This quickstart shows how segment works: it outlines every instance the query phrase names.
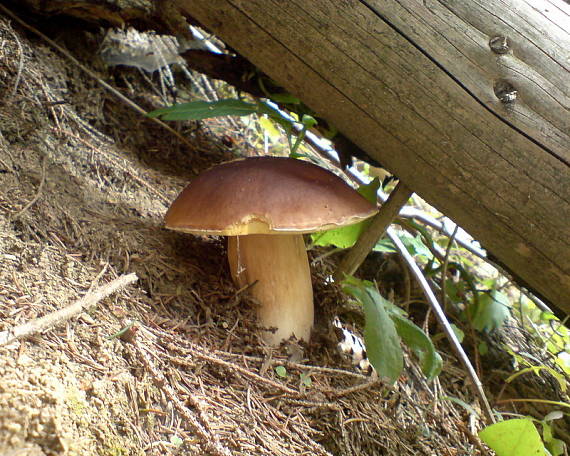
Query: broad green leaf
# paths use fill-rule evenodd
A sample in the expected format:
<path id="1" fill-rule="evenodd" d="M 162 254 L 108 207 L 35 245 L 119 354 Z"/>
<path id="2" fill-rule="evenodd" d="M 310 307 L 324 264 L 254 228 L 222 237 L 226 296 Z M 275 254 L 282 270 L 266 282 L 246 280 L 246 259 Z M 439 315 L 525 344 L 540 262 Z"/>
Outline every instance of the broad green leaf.
<path id="1" fill-rule="evenodd" d="M 358 223 L 340 228 L 312 234 L 310 239 L 314 245 L 321 246 L 333 246 L 341 248 L 350 248 L 355 244 L 361 234 L 371 223 L 369 219 Z M 358 191 L 361 195 L 374 204 L 376 203 L 376 195 L 380 185 L 378 178 L 374 178 L 370 183 L 361 186 Z"/>
<path id="2" fill-rule="evenodd" d="M 342 288 L 354 297 L 363 305 L 366 321 L 364 331 L 364 338 L 368 357 L 372 365 L 382 378 L 386 378 L 391 382 L 395 382 L 398 378 L 403 368 L 403 355 L 395 325 L 385 309 L 384 299 L 374 299 L 369 290 L 371 289 L 350 281 Z"/>
<path id="3" fill-rule="evenodd" d="M 404 342 L 419 358 L 423 372 L 429 381 L 433 380 L 441 371 L 442 367 L 442 360 L 440 356 L 436 351 L 430 338 L 416 325 L 406 318 L 392 313 L 391 317 L 395 323 L 397 332 Z"/>
<path id="4" fill-rule="evenodd" d="M 361 234 L 368 225 L 364 222 L 360 222 L 355 224 L 323 232 L 315 233 L 311 235 L 311 240 L 314 245 L 321 246 L 333 246 L 341 248 L 349 248 L 353 246 Z"/>
<path id="5" fill-rule="evenodd" d="M 494 450 L 497 456 L 543 456 L 547 454 L 539 434 L 536 428 L 531 420 L 522 418 L 503 421 L 487 427 L 479 432 L 479 436 L 490 448 Z"/>
<path id="6" fill-rule="evenodd" d="M 552 456 L 560 456 L 564 454 L 565 454 L 566 445 L 565 442 L 559 439 L 554 438 L 549 441 L 548 441 L 546 445 Z"/>
<path id="7" fill-rule="evenodd" d="M 510 314 L 510 305 L 507 296 L 497 290 L 493 290 L 489 293 L 486 293 L 478 299 L 479 301 L 475 311 L 475 315 L 472 318 L 472 323 L 475 329 L 482 332 L 491 332 L 501 326 Z"/>
<path id="8" fill-rule="evenodd" d="M 236 99 L 225 99 L 212 102 L 198 101 L 174 105 L 170 107 L 155 110 L 148 113 L 148 117 L 159 117 L 165 120 L 199 120 L 208 118 L 233 115 L 238 116 L 250 115 L 259 111 L 258 105 L 246 102 Z"/>
<path id="9" fill-rule="evenodd" d="M 407 249 L 412 256 L 423 256 L 427 258 L 431 258 L 432 254 L 428 248 L 425 245 L 422 239 L 421 235 L 413 236 L 406 232 L 399 232 L 398 236 Z M 388 239 L 381 239 L 372 250 L 379 252 L 397 252 L 392 242 Z"/>
<path id="10" fill-rule="evenodd" d="M 359 187 L 357 191 L 361 195 L 371 203 L 376 205 L 377 197 L 377 193 L 380 187 L 380 180 L 376 177 L 367 184 L 364 184 Z"/>

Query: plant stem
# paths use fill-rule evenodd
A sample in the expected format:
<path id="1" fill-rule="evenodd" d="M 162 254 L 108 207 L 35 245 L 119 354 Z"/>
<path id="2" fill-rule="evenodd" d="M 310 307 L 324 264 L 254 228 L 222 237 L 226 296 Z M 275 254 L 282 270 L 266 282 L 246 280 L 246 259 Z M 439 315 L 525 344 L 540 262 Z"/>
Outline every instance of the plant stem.
<path id="1" fill-rule="evenodd" d="M 487 419 L 491 423 L 495 423 L 495 420 L 492 409 L 484 392 L 482 384 L 477 375 L 470 361 L 457 338 L 438 301 L 422 272 L 393 229 L 388 228 L 387 233 L 390 238 L 408 265 L 416 279 L 422 288 L 426 297 L 445 333 L 471 380 L 473 388 L 475 393 L 480 399 L 483 411 Z"/>
<path id="2" fill-rule="evenodd" d="M 398 215 L 400 210 L 407 202 L 413 192 L 400 181 L 390 195 L 388 199 L 380 208 L 378 213 L 372 219 L 371 223 L 368 227 L 359 237 L 356 243 L 343 258 L 334 274 L 335 281 L 342 280 L 345 275 L 353 275 L 376 244 L 385 232 L 388 227 Z"/>

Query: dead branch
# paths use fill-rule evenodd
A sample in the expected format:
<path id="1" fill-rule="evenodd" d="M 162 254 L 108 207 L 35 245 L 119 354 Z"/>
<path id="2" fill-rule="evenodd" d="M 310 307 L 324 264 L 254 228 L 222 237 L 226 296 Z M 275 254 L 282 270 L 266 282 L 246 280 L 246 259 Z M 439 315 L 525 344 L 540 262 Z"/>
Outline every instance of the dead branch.
<path id="1" fill-rule="evenodd" d="M 8 330 L 0 332 L 0 346 L 8 345 L 15 341 L 57 326 L 66 321 L 79 314 L 88 308 L 93 306 L 106 297 L 116 292 L 137 281 L 138 277 L 134 272 L 120 277 L 102 286 L 70 305 L 44 316 Z"/>

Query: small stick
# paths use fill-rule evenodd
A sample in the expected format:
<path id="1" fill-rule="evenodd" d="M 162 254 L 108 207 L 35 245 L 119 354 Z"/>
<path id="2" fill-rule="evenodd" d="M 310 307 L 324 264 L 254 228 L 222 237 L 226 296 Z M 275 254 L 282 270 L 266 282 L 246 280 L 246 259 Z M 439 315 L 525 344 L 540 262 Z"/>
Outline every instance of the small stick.
<path id="1" fill-rule="evenodd" d="M 247 377 L 257 382 L 265 384 L 271 387 L 293 396 L 300 396 L 299 392 L 288 387 L 282 384 L 261 376 L 242 367 L 233 363 L 226 361 L 214 356 L 206 354 L 195 348 L 192 354 L 198 358 L 210 362 L 210 363 L 219 365 L 229 370 Z M 176 363 L 182 365 L 190 365 L 190 362 L 177 357 L 170 358 Z"/>
<path id="2" fill-rule="evenodd" d="M 120 277 L 100 287 L 94 291 L 87 294 L 82 298 L 70 305 L 44 316 L 8 330 L 0 332 L 0 346 L 8 345 L 15 341 L 46 330 L 56 326 L 66 321 L 79 314 L 89 307 L 93 306 L 106 297 L 116 292 L 137 281 L 138 277 L 134 272 Z"/>
<path id="3" fill-rule="evenodd" d="M 335 281 L 342 280 L 345 275 L 351 275 L 355 272 L 395 218 L 411 196 L 413 192 L 400 181 L 392 192 L 387 200 L 380 208 L 378 213 L 372 218 L 372 222 L 364 232 L 360 236 L 356 243 L 343 258 L 333 276 Z"/>
<path id="4" fill-rule="evenodd" d="M 447 309 L 447 273 L 449 262 L 449 258 L 453 244 L 459 228 L 459 225 L 456 225 L 454 231 L 449 239 L 445 254 L 444 261 L 442 267 L 442 278 L 441 287 L 442 291 L 441 302 L 441 306 L 444 311 Z"/>
<path id="5" fill-rule="evenodd" d="M 495 423 L 495 420 L 492 409 L 484 392 L 482 384 L 477 375 L 468 357 L 463 349 L 446 317 L 444 312 L 426 279 L 413 258 L 394 231 L 389 227 L 387 233 L 401 255 L 405 260 L 422 289 L 428 301 L 452 346 L 455 350 L 471 381 L 475 393 L 480 399 L 485 416 L 490 423 Z"/>
<path id="6" fill-rule="evenodd" d="M 344 389 L 332 391 L 330 395 L 336 398 L 345 396 L 351 394 L 367 390 L 375 385 L 382 384 L 381 379 L 377 377 L 373 378 L 366 382 L 349 387 Z M 393 388 L 389 385 L 382 385 L 388 389 L 393 390 Z"/>

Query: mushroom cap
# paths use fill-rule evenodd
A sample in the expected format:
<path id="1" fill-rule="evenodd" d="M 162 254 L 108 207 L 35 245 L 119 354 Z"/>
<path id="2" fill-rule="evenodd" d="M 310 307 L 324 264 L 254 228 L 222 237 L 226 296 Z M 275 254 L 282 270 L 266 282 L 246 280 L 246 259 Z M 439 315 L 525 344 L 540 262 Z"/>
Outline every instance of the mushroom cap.
<path id="1" fill-rule="evenodd" d="M 254 157 L 231 161 L 213 167 L 194 178 L 171 205 L 165 217 L 166 228 L 194 234 L 227 235 L 307 233 L 326 230 L 359 222 L 375 214 L 378 209 L 336 175 L 312 163 L 286 157 Z"/>

